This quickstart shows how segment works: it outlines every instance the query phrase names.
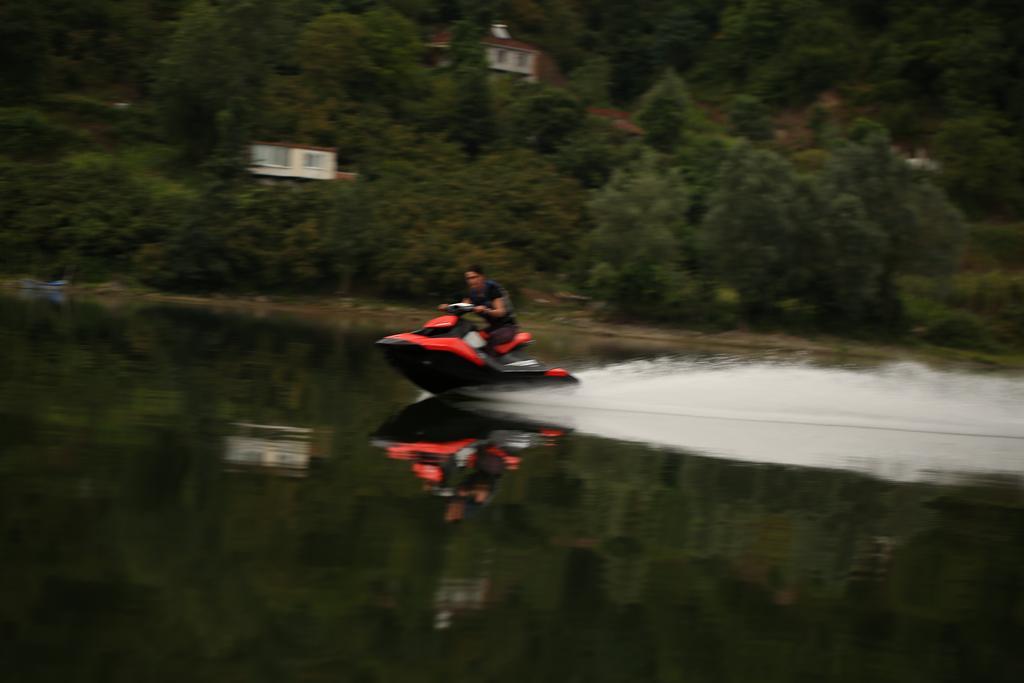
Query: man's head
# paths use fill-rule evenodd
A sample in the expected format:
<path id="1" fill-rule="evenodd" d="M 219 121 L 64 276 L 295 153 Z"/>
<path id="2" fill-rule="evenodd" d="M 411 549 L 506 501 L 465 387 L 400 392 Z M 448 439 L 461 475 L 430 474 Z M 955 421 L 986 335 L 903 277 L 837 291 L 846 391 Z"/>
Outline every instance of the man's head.
<path id="1" fill-rule="evenodd" d="M 467 285 L 471 287 L 476 287 L 482 285 L 485 278 L 483 268 L 478 265 L 473 265 L 466 269 L 464 274 Z"/>

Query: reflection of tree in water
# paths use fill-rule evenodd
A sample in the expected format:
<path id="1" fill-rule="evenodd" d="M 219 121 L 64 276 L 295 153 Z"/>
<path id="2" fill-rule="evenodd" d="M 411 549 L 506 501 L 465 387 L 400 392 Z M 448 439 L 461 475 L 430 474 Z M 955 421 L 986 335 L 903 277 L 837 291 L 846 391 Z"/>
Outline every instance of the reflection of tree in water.
<path id="1" fill-rule="evenodd" d="M 697 457 L 647 451 L 622 459 L 601 452 L 617 446 L 599 443 L 571 460 L 571 475 L 581 480 L 582 527 L 569 536 L 602 541 L 591 544 L 601 556 L 609 600 L 625 605 L 640 601 L 652 563 L 676 557 L 724 562 L 736 578 L 762 587 L 780 603 L 791 603 L 805 592 L 840 594 L 849 580 L 881 579 L 888 570 L 899 539 L 927 528 L 932 515 L 909 497 L 879 496 L 879 489 L 896 488 L 849 473 L 803 471 L 797 476 L 785 468 L 738 466 Z"/>

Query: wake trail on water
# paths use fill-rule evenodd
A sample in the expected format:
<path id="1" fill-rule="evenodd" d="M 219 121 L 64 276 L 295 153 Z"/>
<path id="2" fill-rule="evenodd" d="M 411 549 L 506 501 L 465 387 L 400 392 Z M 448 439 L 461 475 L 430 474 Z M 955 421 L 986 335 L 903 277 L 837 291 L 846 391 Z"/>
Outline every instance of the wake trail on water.
<path id="1" fill-rule="evenodd" d="M 725 360 L 706 362 L 663 358 L 632 361 L 578 372 L 582 384 L 573 391 L 531 391 L 488 394 L 487 409 L 539 420 L 556 421 L 583 433 L 752 461 L 868 470 L 880 476 L 896 479 L 934 478 L 942 473 L 991 472 L 1024 475 L 1024 382 L 1021 378 L 936 370 L 916 363 L 895 363 L 869 369 L 821 367 L 808 364 Z"/>

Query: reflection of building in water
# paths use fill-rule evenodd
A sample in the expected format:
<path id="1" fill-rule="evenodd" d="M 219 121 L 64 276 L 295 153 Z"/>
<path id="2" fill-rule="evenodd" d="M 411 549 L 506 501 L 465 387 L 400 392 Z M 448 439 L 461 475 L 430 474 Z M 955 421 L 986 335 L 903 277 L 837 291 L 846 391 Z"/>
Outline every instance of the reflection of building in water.
<path id="1" fill-rule="evenodd" d="M 489 602 L 491 583 L 488 578 L 451 578 L 441 577 L 434 599 L 435 615 L 434 628 L 438 630 L 450 628 L 453 619 L 457 614 L 472 611 L 479 611 L 485 608 Z"/>
<path id="2" fill-rule="evenodd" d="M 304 477 L 314 462 L 325 457 L 327 449 L 323 439 L 323 433 L 317 433 L 313 429 L 278 425 L 265 425 L 246 423 L 233 423 L 239 433 L 226 437 L 224 458 L 225 466 L 229 471 L 239 471 L 257 469 L 284 476 Z"/>

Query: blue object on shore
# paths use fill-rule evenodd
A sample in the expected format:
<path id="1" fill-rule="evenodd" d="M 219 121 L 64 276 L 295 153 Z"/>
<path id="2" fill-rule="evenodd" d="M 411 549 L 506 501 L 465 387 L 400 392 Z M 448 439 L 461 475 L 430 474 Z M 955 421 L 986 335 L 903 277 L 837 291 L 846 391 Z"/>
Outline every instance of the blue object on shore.
<path id="1" fill-rule="evenodd" d="M 70 283 L 66 280 L 55 280 L 46 282 L 28 279 L 23 279 L 19 281 L 19 286 L 24 289 L 59 289 L 64 287 Z"/>

